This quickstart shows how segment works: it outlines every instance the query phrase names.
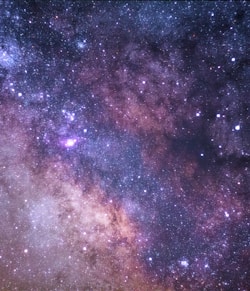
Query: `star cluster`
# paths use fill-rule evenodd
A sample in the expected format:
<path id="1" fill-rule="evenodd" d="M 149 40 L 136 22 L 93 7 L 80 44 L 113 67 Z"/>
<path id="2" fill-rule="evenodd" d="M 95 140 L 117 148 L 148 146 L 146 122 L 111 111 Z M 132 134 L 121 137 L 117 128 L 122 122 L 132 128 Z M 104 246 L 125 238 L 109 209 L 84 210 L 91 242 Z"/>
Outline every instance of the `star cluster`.
<path id="1" fill-rule="evenodd" d="M 249 48 L 250 10 L 247 2 L 102 1 L 7 1 L 0 1 L 0 213 L 0 290 L 122 290 L 127 291 L 230 290 L 249 291 L 250 214 L 249 196 L 250 182 L 249 159 L 250 153 Z"/>

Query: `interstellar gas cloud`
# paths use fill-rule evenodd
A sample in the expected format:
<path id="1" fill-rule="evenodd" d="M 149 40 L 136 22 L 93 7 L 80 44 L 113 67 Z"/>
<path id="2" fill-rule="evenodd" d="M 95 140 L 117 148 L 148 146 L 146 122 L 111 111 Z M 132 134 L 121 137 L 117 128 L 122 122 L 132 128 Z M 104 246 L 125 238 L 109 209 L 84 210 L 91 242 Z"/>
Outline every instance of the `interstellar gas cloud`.
<path id="1" fill-rule="evenodd" d="M 31 1 L 0 0 L 0 290 L 156 291 L 203 290 L 250 291 L 250 216 L 249 209 L 250 169 L 250 68 L 249 52 L 250 30 L 250 4 L 243 1 L 232 2 L 112 1 L 35 0 Z"/>

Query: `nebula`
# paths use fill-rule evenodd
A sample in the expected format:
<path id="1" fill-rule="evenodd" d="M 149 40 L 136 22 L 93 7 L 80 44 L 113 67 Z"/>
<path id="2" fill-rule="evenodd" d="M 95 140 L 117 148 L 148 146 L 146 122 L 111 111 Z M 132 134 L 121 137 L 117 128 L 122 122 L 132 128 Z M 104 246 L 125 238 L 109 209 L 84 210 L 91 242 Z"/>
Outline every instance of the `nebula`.
<path id="1" fill-rule="evenodd" d="M 250 218 L 249 214 L 250 164 L 249 63 L 249 18 L 250 8 L 248 2 L 204 2 L 124 1 L 7 1 L 0 1 L 0 178 L 0 290 L 109 290 L 118 291 L 249 290 Z"/>

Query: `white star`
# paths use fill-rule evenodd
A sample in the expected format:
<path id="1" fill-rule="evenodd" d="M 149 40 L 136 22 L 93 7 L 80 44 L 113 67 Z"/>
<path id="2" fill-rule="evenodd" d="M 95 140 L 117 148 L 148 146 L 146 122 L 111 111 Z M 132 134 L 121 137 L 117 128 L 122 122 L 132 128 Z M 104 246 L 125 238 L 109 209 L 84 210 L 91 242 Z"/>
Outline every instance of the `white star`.
<path id="1" fill-rule="evenodd" d="M 77 140 L 74 138 L 70 138 L 65 141 L 65 146 L 68 147 L 72 147 L 76 144 Z"/>
<path id="2" fill-rule="evenodd" d="M 235 128 L 235 130 L 239 131 L 240 129 L 240 125 L 236 125 Z"/>

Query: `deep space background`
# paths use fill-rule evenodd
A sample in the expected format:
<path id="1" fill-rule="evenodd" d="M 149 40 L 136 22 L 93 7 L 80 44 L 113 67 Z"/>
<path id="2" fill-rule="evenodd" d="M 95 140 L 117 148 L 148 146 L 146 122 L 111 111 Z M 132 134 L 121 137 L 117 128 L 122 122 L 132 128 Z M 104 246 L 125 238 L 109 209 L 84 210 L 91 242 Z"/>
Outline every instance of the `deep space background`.
<path id="1" fill-rule="evenodd" d="M 250 3 L 243 1 L 197 2 L 149 1 L 42 1 L 0 0 L 0 290 L 29 290 L 140 291 L 217 290 L 250 291 L 250 207 L 249 203 L 250 175 Z"/>

